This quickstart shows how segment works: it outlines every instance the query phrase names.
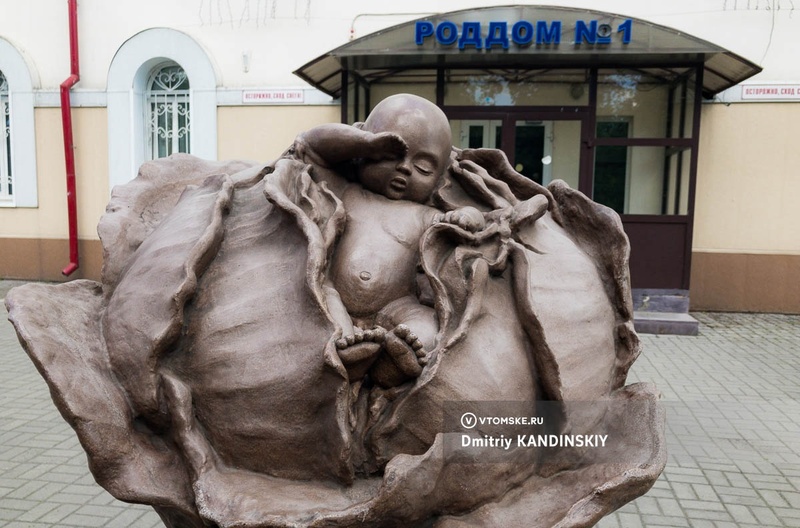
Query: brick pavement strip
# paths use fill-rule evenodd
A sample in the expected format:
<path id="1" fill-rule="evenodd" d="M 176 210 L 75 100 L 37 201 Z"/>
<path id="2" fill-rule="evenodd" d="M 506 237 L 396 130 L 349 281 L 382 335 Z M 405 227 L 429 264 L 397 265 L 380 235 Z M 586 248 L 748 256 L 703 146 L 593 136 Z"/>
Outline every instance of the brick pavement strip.
<path id="1" fill-rule="evenodd" d="M 668 527 L 800 527 L 800 315 L 696 313 L 701 326 L 697 337 L 642 335 L 644 353 L 633 366 L 628 382 L 649 381 L 660 387 L 667 412 L 669 460 L 666 469 L 650 493 L 606 517 L 597 526 L 601 528 Z M 52 405 L 46 385 L 20 346 L 10 324 L 0 323 L 0 468 L 0 525 L 6 527 L 161 527 L 160 519 L 150 507 L 119 502 L 93 482 L 77 438 Z M 0 296 L 14 283 L 0 280 Z"/>
<path id="2" fill-rule="evenodd" d="M 632 369 L 629 381 L 652 381 L 661 388 L 668 416 L 668 443 L 670 458 L 660 481 L 669 483 L 673 500 L 667 504 L 663 486 L 657 486 L 644 497 L 625 506 L 598 524 L 601 528 L 627 525 L 641 500 L 655 494 L 665 517 L 644 516 L 631 526 L 752 527 L 800 527 L 800 473 L 797 462 L 800 451 L 800 436 L 797 425 L 800 421 L 800 315 L 699 313 L 694 315 L 701 321 L 699 337 L 642 335 L 644 352 Z"/>

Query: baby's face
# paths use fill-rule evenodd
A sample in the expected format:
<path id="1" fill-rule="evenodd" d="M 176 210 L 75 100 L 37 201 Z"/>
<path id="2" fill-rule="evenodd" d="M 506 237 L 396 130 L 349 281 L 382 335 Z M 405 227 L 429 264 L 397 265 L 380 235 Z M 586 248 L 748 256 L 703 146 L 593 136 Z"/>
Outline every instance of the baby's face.
<path id="1" fill-rule="evenodd" d="M 365 161 L 359 172 L 359 181 L 366 189 L 394 200 L 407 200 L 419 203 L 426 203 L 438 185 L 442 176 L 449 165 L 451 146 L 449 127 L 445 119 L 444 126 L 430 117 L 424 108 L 418 111 L 379 116 L 377 129 L 368 130 L 373 133 L 386 132 L 397 134 L 407 143 L 408 150 L 405 156 L 399 159 L 375 161 Z"/>

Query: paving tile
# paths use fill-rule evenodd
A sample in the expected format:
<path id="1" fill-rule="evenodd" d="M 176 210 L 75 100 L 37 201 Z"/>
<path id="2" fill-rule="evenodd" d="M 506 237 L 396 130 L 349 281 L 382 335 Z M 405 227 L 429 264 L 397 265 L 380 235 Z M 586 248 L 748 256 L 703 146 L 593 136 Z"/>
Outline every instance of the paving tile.
<path id="1" fill-rule="evenodd" d="M 637 510 L 640 515 L 654 515 L 658 516 L 662 513 L 659 507 L 658 503 L 655 498 L 648 495 L 641 497 L 635 502 Z"/>
<path id="2" fill-rule="evenodd" d="M 692 519 L 691 524 L 692 528 L 716 528 L 715 523 L 710 520 L 696 517 Z"/>
<path id="3" fill-rule="evenodd" d="M 760 493 L 763 498 L 768 506 L 775 508 L 780 508 L 789 507 L 789 503 L 778 491 L 770 490 L 761 490 Z"/>
<path id="4" fill-rule="evenodd" d="M 58 507 L 60 505 L 48 502 L 40 502 L 35 506 L 16 518 L 19 520 L 29 522 L 36 521 L 43 517 Z"/>
<path id="5" fill-rule="evenodd" d="M 800 510 L 793 508 L 772 508 L 772 512 L 780 519 L 793 525 L 800 526 Z"/>
<path id="6" fill-rule="evenodd" d="M 672 488 L 674 492 L 676 498 L 683 500 L 694 500 L 698 498 L 694 490 L 690 484 L 676 482 L 672 484 Z"/>
<path id="7" fill-rule="evenodd" d="M 660 510 L 664 516 L 675 517 L 683 517 L 684 515 L 683 509 L 681 508 L 680 503 L 677 499 L 671 497 L 669 498 L 658 498 L 657 500 Z M 637 502 L 642 499 L 638 499 Z"/>
<path id="8" fill-rule="evenodd" d="M 774 512 L 770 508 L 764 507 L 752 507 L 751 510 L 759 522 L 763 525 L 780 525 L 782 524 Z"/>
<path id="9" fill-rule="evenodd" d="M 60 504 L 39 519 L 43 526 L 57 526 L 61 525 L 63 520 L 76 510 L 78 509 L 79 505 L 73 504 Z"/>
<path id="10" fill-rule="evenodd" d="M 619 521 L 621 528 L 644 528 L 644 523 L 642 518 L 638 515 L 634 513 L 618 513 Z"/>
<path id="11" fill-rule="evenodd" d="M 705 501 L 718 502 L 719 498 L 715 491 L 713 486 L 709 485 L 699 484 L 693 484 L 692 487 L 699 500 Z"/>
<path id="12" fill-rule="evenodd" d="M 791 505 L 791 507 L 795 508 L 800 512 L 800 493 L 794 492 L 781 492 L 782 497 Z"/>
<path id="13" fill-rule="evenodd" d="M 622 528 L 622 527 L 618 518 L 619 513 L 614 513 L 603 518 L 600 522 L 596 524 L 596 528 Z"/>
<path id="14" fill-rule="evenodd" d="M 655 516 L 645 515 L 642 520 L 644 525 L 648 528 L 690 528 L 689 520 L 683 516 L 678 517 L 662 516 Z"/>
<path id="15" fill-rule="evenodd" d="M 105 528 L 128 528 L 134 526 L 141 526 L 146 523 L 146 519 L 158 520 L 158 517 L 151 511 L 151 515 L 146 515 L 147 512 L 142 511 L 139 509 L 126 509 L 122 511 L 115 517 L 111 519 L 106 523 Z M 142 522 L 144 517 L 145 523 Z M 151 518 L 155 515 L 155 519 Z"/>
<path id="16" fill-rule="evenodd" d="M 738 504 L 732 504 L 728 503 L 725 505 L 727 510 L 736 521 L 742 523 L 748 523 L 757 524 L 757 520 L 750 510 L 746 506 Z"/>

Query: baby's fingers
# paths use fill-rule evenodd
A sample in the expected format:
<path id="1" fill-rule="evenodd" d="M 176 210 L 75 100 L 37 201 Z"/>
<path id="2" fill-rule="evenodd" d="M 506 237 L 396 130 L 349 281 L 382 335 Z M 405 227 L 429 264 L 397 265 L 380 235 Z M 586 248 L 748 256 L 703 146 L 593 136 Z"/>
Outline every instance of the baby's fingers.
<path id="1" fill-rule="evenodd" d="M 375 144 L 376 150 L 375 154 L 377 159 L 396 159 L 405 155 L 408 150 L 408 147 L 405 141 L 397 134 L 386 132 L 382 132 L 375 135 Z"/>

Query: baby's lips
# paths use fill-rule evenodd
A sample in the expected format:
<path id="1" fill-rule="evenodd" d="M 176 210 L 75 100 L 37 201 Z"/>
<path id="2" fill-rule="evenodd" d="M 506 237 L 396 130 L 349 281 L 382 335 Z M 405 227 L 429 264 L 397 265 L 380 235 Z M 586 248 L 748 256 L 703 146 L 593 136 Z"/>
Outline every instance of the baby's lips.
<path id="1" fill-rule="evenodd" d="M 396 177 L 391 179 L 389 183 L 390 188 L 396 191 L 405 191 L 407 187 L 407 179 L 400 177 Z"/>

